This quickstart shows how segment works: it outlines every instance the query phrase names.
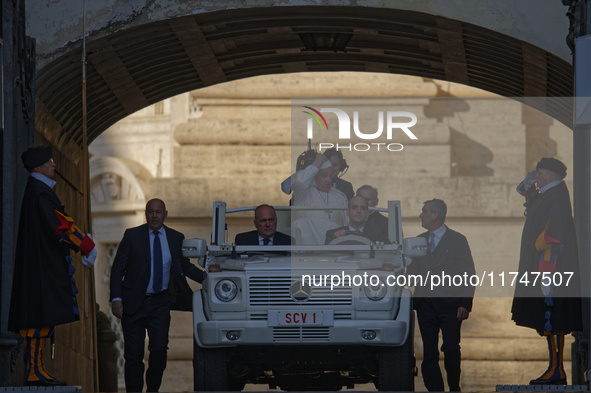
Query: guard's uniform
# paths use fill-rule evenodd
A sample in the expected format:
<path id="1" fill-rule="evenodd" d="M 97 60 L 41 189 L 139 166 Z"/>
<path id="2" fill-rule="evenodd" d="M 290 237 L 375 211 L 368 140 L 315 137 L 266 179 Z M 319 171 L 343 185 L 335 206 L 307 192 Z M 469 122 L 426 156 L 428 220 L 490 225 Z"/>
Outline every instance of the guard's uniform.
<path id="1" fill-rule="evenodd" d="M 51 186 L 56 183 L 48 177 L 33 173 L 29 178 L 25 191 L 21 211 L 15 259 L 10 312 L 8 323 L 9 330 L 19 332 L 25 339 L 25 355 L 29 363 L 27 382 L 32 383 L 56 379 L 46 371 L 43 365 L 44 340 L 52 336 L 54 326 L 79 320 L 79 313 L 76 299 L 77 287 L 73 276 L 75 271 L 70 254 L 70 250 L 80 251 L 82 255 L 87 255 L 95 246 L 90 237 L 81 233 L 72 220 L 65 212 L 64 208 Z M 23 161 L 26 167 L 33 168 L 43 164 L 51 158 L 51 148 L 32 148 L 23 154 Z M 33 156 L 24 154 L 32 151 Z"/>
<path id="2" fill-rule="evenodd" d="M 539 193 L 533 185 L 528 190 L 522 189 L 523 181 L 517 189 L 526 197 L 527 216 L 522 235 L 519 271 L 512 308 L 512 318 L 517 325 L 533 328 L 541 335 L 547 338 L 549 353 L 549 368 L 539 377 L 529 382 L 535 385 L 564 385 L 568 382 L 563 368 L 564 334 L 583 329 L 581 307 L 578 252 L 569 193 L 563 180 L 556 180 L 542 188 L 543 192 Z M 537 169 L 545 169 L 555 173 L 562 179 L 566 176 L 566 168 L 562 162 L 551 158 L 544 158 L 537 164 Z M 537 284 L 532 283 L 538 273 Z"/>

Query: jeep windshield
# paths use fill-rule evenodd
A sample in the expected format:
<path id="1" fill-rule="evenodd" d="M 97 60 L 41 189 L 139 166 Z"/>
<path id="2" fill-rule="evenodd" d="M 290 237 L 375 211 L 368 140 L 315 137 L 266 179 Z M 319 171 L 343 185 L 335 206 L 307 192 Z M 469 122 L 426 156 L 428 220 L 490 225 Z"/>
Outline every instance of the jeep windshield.
<path id="1" fill-rule="evenodd" d="M 232 253 L 236 255 L 248 254 L 250 256 L 255 257 L 257 253 L 276 253 L 281 252 L 296 255 L 321 252 L 326 253 L 334 252 L 339 253 L 345 252 L 358 256 L 363 255 L 364 258 L 373 257 L 376 251 L 393 251 L 400 250 L 402 243 L 402 232 L 400 214 L 400 201 L 389 201 L 387 209 L 370 207 L 370 211 L 386 213 L 388 217 L 388 242 L 373 242 L 366 237 L 350 234 L 337 238 L 329 244 L 307 244 L 301 241 L 297 233 L 298 227 L 292 224 L 291 216 L 303 212 L 311 215 L 316 211 L 346 211 L 347 207 L 327 206 L 318 207 L 308 206 L 276 206 L 275 210 L 283 227 L 278 227 L 278 232 L 292 236 L 293 241 L 291 245 L 237 245 L 227 239 L 226 215 L 240 213 L 255 210 L 255 206 L 227 209 L 225 202 L 214 202 L 211 245 L 207 247 L 209 252 L 220 253 Z"/>

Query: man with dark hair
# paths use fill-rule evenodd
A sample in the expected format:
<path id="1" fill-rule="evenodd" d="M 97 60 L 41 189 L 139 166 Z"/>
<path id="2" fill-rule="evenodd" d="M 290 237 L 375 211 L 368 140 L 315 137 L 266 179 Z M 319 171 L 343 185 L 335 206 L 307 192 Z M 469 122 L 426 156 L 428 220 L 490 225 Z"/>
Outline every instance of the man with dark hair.
<path id="1" fill-rule="evenodd" d="M 110 292 L 113 315 L 120 319 L 124 336 L 125 382 L 127 392 L 142 392 L 144 384 L 144 347 L 146 331 L 149 339 L 148 349 L 150 353 L 145 377 L 148 392 L 158 392 L 166 366 L 171 307 L 182 289 L 187 286 L 185 275 L 198 283 L 206 278 L 206 273 L 192 264 L 182 254 L 182 243 L 185 235 L 163 225 L 168 213 L 164 203 L 161 199 L 151 199 L 146 205 L 145 214 L 147 223 L 133 228 L 127 229 L 119 246 L 111 269 Z"/>
<path id="2" fill-rule="evenodd" d="M 535 329 L 540 335 L 546 337 L 549 351 L 549 367 L 541 376 L 529 382 L 533 385 L 567 385 L 567 379 L 563 366 L 564 335 L 574 331 L 583 330 L 582 321 L 579 276 L 579 266 L 577 242 L 572 213 L 569 193 L 564 180 L 567 168 L 561 161 L 553 158 L 542 158 L 534 170 L 530 171 L 522 183 L 517 187 L 517 191 L 526 198 L 526 219 L 522 234 L 519 268 L 519 276 L 528 279 L 527 275 L 539 274 L 543 277 L 549 277 L 551 280 L 540 279 L 537 285 L 524 285 L 521 280 L 517 280 L 512 308 L 512 318 L 517 325 Z M 573 274 L 569 285 L 553 286 L 554 275 Z"/>
<path id="3" fill-rule="evenodd" d="M 349 218 L 349 222 L 347 226 L 343 226 L 339 228 L 328 230 L 326 234 L 326 239 L 325 243 L 328 244 L 335 239 L 342 236 L 353 234 L 365 237 L 374 242 L 378 241 L 385 243 L 389 243 L 386 232 L 383 232 L 378 228 L 368 225 L 368 202 L 363 196 L 354 196 L 349 202 L 347 210 L 347 215 Z"/>
<path id="4" fill-rule="evenodd" d="M 353 187 L 351 183 L 343 179 L 339 176 L 342 172 L 344 174 L 348 168 L 348 166 L 343 156 L 342 152 L 334 148 L 331 148 L 326 150 L 323 154 L 328 158 L 332 165 L 333 169 L 333 177 L 332 175 L 333 186 L 338 190 L 345 194 L 345 195 L 349 201 L 354 195 Z"/>
<path id="5" fill-rule="evenodd" d="M 385 233 L 386 238 L 388 235 L 388 219 L 378 211 L 372 210 L 369 214 L 366 225 L 369 227 L 374 228 L 376 232 Z M 378 194 L 378 190 L 370 185 L 363 185 L 356 190 L 356 195 L 364 197 L 368 202 L 369 207 L 377 207 L 379 201 Z"/>
<path id="6" fill-rule="evenodd" d="M 277 231 L 277 218 L 275 210 L 272 206 L 265 204 L 258 206 L 255 211 L 253 220 L 256 230 L 237 234 L 235 238 L 235 245 L 291 245 L 292 241 L 291 237 L 287 235 Z"/>
<path id="7" fill-rule="evenodd" d="M 425 386 L 430 391 L 444 391 L 444 384 L 439 364 L 439 351 L 438 342 L 439 330 L 442 334 L 443 340 L 441 349 L 444 353 L 444 362 L 450 391 L 460 391 L 461 356 L 460 345 L 460 332 L 462 321 L 468 318 L 472 308 L 474 289 L 468 282 L 461 285 L 448 284 L 432 288 L 428 283 L 415 287 L 413 305 L 417 312 L 417 317 L 423 342 L 423 360 L 421 368 Z M 429 251 L 425 257 L 414 258 L 412 264 L 408 267 L 407 274 L 419 275 L 423 277 L 448 275 L 452 277 L 457 275 L 470 277 L 476 272 L 467 239 L 461 234 L 444 225 L 447 209 L 445 202 L 439 199 L 425 200 L 420 217 L 422 226 L 429 231 L 418 235 L 428 239 Z"/>
<path id="8" fill-rule="evenodd" d="M 83 234 L 65 212 L 64 207 L 53 189 L 56 165 L 52 159 L 52 147 L 33 147 L 24 152 L 21 157 L 23 164 L 30 174 L 23 198 L 16 249 L 10 313 L 8 323 L 9 330 L 20 333 L 25 340 L 24 353 L 27 364 L 26 386 L 57 386 L 67 384 L 53 377 L 44 367 L 44 357 L 45 339 L 53 337 L 54 326 L 79 320 L 79 312 L 76 296 L 78 292 L 74 278 L 75 269 L 70 254 L 70 249 L 83 254 L 82 263 L 87 266 L 93 266 L 97 254 L 94 243 L 89 234 Z"/>

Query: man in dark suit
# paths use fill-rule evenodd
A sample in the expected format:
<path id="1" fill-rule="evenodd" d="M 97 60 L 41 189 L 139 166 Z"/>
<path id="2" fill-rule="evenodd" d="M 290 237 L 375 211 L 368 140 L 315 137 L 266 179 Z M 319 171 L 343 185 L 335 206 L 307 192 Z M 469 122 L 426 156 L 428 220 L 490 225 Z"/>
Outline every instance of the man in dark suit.
<path id="1" fill-rule="evenodd" d="M 347 211 L 347 215 L 349 218 L 349 225 L 326 231 L 326 237 L 325 244 L 328 244 L 335 239 L 342 236 L 353 234 L 365 237 L 374 242 L 378 241 L 386 243 L 390 243 L 386 232 L 382 231 L 379 227 L 371 226 L 367 224 L 369 212 L 367 199 L 361 196 L 354 196 L 349 201 Z"/>
<path id="2" fill-rule="evenodd" d="M 185 275 L 197 282 L 202 282 L 207 274 L 192 264 L 182 256 L 182 248 L 183 234 L 163 225 L 168 213 L 163 200 L 153 199 L 147 203 L 145 212 L 147 223 L 133 228 L 127 229 L 120 244 L 112 266 L 110 289 L 113 315 L 121 319 L 124 336 L 125 382 L 127 392 L 142 392 L 143 386 L 144 364 L 143 365 L 145 335 L 147 330 L 149 341 L 148 349 L 150 353 L 146 375 L 147 392 L 158 392 L 166 365 L 171 304 L 176 300 L 180 288 L 186 283 Z"/>
<path id="3" fill-rule="evenodd" d="M 387 238 L 388 230 L 388 219 L 378 211 L 370 211 L 366 224 L 369 227 L 376 228 L 375 230 L 381 233 L 385 233 Z M 363 185 L 357 189 L 356 194 L 365 198 L 368 202 L 369 207 L 376 207 L 379 201 L 377 189 L 369 185 Z"/>
<path id="4" fill-rule="evenodd" d="M 276 230 L 277 224 L 277 218 L 275 210 L 272 206 L 264 204 L 258 206 L 255 210 L 254 224 L 257 230 L 237 234 L 235 238 L 235 245 L 290 245 L 293 243 L 291 237 Z"/>
<path id="5" fill-rule="evenodd" d="M 330 161 L 332 163 L 333 171 L 332 181 L 335 188 L 345 194 L 345 195 L 349 201 L 355 194 L 351 183 L 338 176 L 343 174 L 347 171 L 349 167 L 346 162 L 343 156 L 342 152 L 334 148 L 330 148 L 325 151 L 324 154 Z"/>
<path id="6" fill-rule="evenodd" d="M 417 317 L 423 342 L 423 360 L 421 368 L 425 385 L 429 391 L 444 391 L 444 385 L 439 363 L 438 335 L 441 329 L 443 339 L 442 350 L 444 354 L 444 362 L 450 391 L 460 391 L 461 354 L 460 349 L 460 332 L 462 321 L 468 318 L 472 308 L 474 289 L 468 280 L 457 286 L 458 281 L 451 281 L 444 285 L 431 288 L 431 280 L 415 287 L 413 305 L 417 312 Z M 420 215 L 422 226 L 429 231 L 419 235 L 427 238 L 429 243 L 429 253 L 424 257 L 414 259 L 407 272 L 410 275 L 433 276 L 465 276 L 470 277 L 476 272 L 467 239 L 461 234 L 444 225 L 447 208 L 445 203 L 438 198 L 425 202 Z"/>

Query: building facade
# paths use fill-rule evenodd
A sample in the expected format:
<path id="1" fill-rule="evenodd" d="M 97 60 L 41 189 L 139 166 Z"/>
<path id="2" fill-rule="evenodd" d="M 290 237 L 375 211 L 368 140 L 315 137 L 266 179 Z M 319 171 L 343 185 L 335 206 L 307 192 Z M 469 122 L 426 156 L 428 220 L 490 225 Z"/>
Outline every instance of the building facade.
<path id="1" fill-rule="evenodd" d="M 413 141 L 401 135 L 397 140 L 404 148 L 396 150 L 364 151 L 363 145 L 342 148 L 349 167 L 344 177 L 357 188 L 366 183 L 379 188 L 380 207 L 386 207 L 386 200 L 402 200 L 404 236 L 414 236 L 422 232 L 418 216 L 424 201 L 436 197 L 448 203 L 448 225 L 468 237 L 478 272 L 488 271 L 494 274 L 517 269 L 521 231 L 524 219 L 521 197 L 514 191 L 516 186 L 542 156 L 557 157 L 572 168 L 572 131 L 549 117 L 516 101 L 464 86 L 443 81 L 398 75 L 346 72 L 262 76 L 213 86 L 177 96 L 138 111 L 107 130 L 91 144 L 91 188 L 94 236 L 101 250 L 95 269 L 97 301 L 102 310 L 110 310 L 108 289 L 110 265 L 125 229 L 145 222 L 143 210 L 147 199 L 158 197 L 166 201 L 169 213 L 167 224 L 188 236 L 210 239 L 212 203 L 217 200 L 227 201 L 228 207 L 262 204 L 287 205 L 290 197 L 282 193 L 279 184 L 294 171 L 295 158 L 307 148 L 307 139 L 296 131 L 294 103 L 324 97 L 347 99 L 342 105 L 384 105 L 416 114 L 418 121 L 412 129 L 419 139 Z M 498 384 L 524 384 L 546 369 L 546 349 L 533 331 L 516 327 L 510 319 L 512 288 L 495 283 L 489 289 L 477 292 L 472 316 L 464 323 L 462 345 L 463 359 L 462 388 L 467 391 L 489 390 Z M 173 312 L 169 359 L 162 390 L 183 391 L 192 390 L 192 321 L 190 313 Z M 228 223 L 228 239 L 232 240 L 236 233 L 252 229 L 252 216 L 242 216 Z M 422 353 L 420 335 L 417 328 L 415 350 L 419 362 Z M 422 378 L 416 378 L 417 390 L 422 390 Z M 314 144 L 323 138 L 323 134 L 316 133 Z M 388 143 L 384 136 L 377 143 Z"/>

